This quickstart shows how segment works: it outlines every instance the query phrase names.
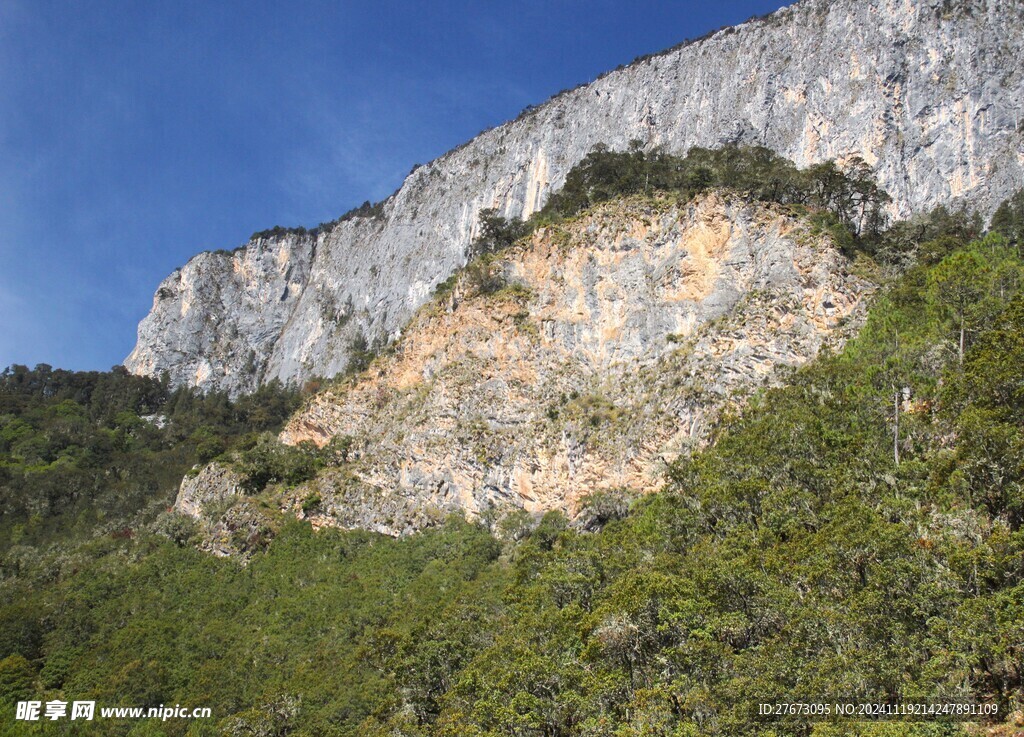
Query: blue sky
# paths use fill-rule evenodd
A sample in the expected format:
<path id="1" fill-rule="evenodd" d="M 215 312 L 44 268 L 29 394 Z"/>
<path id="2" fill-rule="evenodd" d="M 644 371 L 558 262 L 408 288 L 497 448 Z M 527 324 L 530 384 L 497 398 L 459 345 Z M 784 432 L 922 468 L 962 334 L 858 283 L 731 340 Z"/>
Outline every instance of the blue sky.
<path id="1" fill-rule="evenodd" d="M 149 308 L 157 283 L 197 251 L 240 246 L 253 231 L 276 225 L 315 225 L 367 200 L 380 200 L 398 187 L 409 170 L 535 103 L 637 57 L 787 4 L 776 0 L 650 2 L 645 0 L 394 1 L 190 2 L 0 0 L 0 365 L 46 363 L 70 369 L 106 369 L 121 362 L 134 345 L 136 325 Z"/>

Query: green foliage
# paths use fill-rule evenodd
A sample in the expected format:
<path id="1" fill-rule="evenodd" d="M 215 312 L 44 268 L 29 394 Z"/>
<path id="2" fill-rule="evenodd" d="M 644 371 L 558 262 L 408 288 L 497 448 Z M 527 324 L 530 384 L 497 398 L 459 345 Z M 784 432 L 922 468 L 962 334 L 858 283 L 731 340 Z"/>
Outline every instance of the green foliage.
<path id="1" fill-rule="evenodd" d="M 391 712 L 401 682 L 417 689 L 408 697 L 428 713 L 455 673 L 487 643 L 501 608 L 500 545 L 482 529 L 455 518 L 437 528 L 400 541 L 368 533 L 327 530 L 314 534 L 308 525 L 292 522 L 247 568 L 148 536 L 88 547 L 77 555 L 75 568 L 40 588 L 32 576 L 0 584 L 2 598 L 33 599 L 43 608 L 36 615 L 48 623 L 42 675 L 37 679 L 21 655 L 0 660 L 0 683 L 38 695 L 96 699 L 105 704 L 183 704 L 211 706 L 217 733 L 249 734 L 249 728 L 280 730 L 288 734 L 362 734 L 361 723 Z M 189 723 L 169 721 L 161 725 L 165 735 L 184 735 Z M 113 724 L 95 724 L 96 734 L 121 734 Z"/>
<path id="2" fill-rule="evenodd" d="M 345 376 L 353 376 L 367 370 L 376 358 L 388 350 L 388 345 L 386 339 L 380 336 L 371 343 L 360 329 L 348 343 L 348 362 L 345 368 Z"/>
<path id="3" fill-rule="evenodd" d="M 957 250 L 947 256 L 932 269 L 928 279 L 929 295 L 945 316 L 951 319 L 955 327 L 958 358 L 962 362 L 970 338 L 989 323 L 1001 310 L 1007 298 L 1018 290 L 1024 274 L 1015 251 L 1010 249 L 1005 239 L 997 234 L 991 234 L 981 241 L 973 243 L 971 247 Z"/>
<path id="4" fill-rule="evenodd" d="M 334 220 L 323 222 L 312 228 L 307 228 L 303 226 L 291 227 L 276 225 L 271 228 L 255 232 L 250 236 L 250 240 L 269 239 L 281 238 L 288 235 L 307 236 L 315 238 L 322 234 L 328 233 L 340 223 L 359 218 L 370 219 L 378 219 L 384 216 L 384 201 L 373 203 L 365 200 L 363 204 L 348 211 L 338 218 Z"/>
<path id="5" fill-rule="evenodd" d="M 20 700 L 26 700 L 34 693 L 36 674 L 29 661 L 19 654 L 14 654 L 0 660 L 0 701 L 5 704 L 10 704 Z"/>
<path id="6" fill-rule="evenodd" d="M 625 518 L 628 514 L 630 507 L 636 498 L 636 494 L 626 489 L 592 492 L 579 500 L 576 524 L 578 528 L 595 532 L 611 522 Z"/>
<path id="7" fill-rule="evenodd" d="M 93 535 L 98 524 L 119 535 L 138 526 L 140 514 L 149 519 L 170 503 L 182 476 L 192 465 L 252 444 L 255 433 L 276 430 L 298 406 L 299 394 L 273 382 L 234 402 L 221 393 L 202 394 L 187 389 L 169 390 L 166 384 L 147 377 L 132 376 L 120 367 L 107 373 L 61 371 L 42 364 L 34 369 L 14 365 L 0 374 L 0 549 L 19 544 L 40 546 L 52 541 L 66 542 Z"/>
<path id="8" fill-rule="evenodd" d="M 305 514 L 309 514 L 318 510 L 322 503 L 322 497 L 317 493 L 315 493 L 303 500 L 302 509 Z"/>
<path id="9" fill-rule="evenodd" d="M 517 219 L 508 219 L 497 214 L 495 209 L 485 209 L 480 211 L 479 216 L 480 232 L 474 241 L 470 249 L 470 256 L 477 256 L 496 253 L 509 247 L 530 231 L 529 225 Z"/>
<path id="10" fill-rule="evenodd" d="M 895 223 L 881 237 L 877 247 L 877 254 L 882 260 L 907 266 L 913 263 L 934 264 L 964 244 L 979 237 L 983 230 L 980 216 L 964 210 L 951 210 L 944 206 L 939 206 L 929 213 L 917 214 L 908 219 Z"/>
<path id="11" fill-rule="evenodd" d="M 188 548 L 192 530 L 157 521 L 158 536 L 141 526 L 131 535 L 102 535 L 43 551 L 49 510 L 18 516 L 0 560 L 0 686 L 8 693 L 96 699 L 104 703 L 175 703 L 210 706 L 216 718 L 209 726 L 167 721 L 160 734 L 431 735 L 921 735 L 964 734 L 955 723 L 858 724 L 790 718 L 767 722 L 753 712 L 759 699 L 976 700 L 998 704 L 1003 716 L 1024 704 L 1024 434 L 1024 296 L 1018 252 L 1000 235 L 970 241 L 971 218 L 937 212 L 893 237 L 893 250 L 919 259 L 877 297 L 863 330 L 838 353 L 825 353 L 717 427 L 714 445 L 670 465 L 666 491 L 631 502 L 626 494 L 599 493 L 580 500 L 582 514 L 572 525 L 561 513 L 482 515 L 497 533 L 455 517 L 428 531 L 398 539 L 291 522 L 244 567 Z M 137 434 L 155 431 L 164 443 L 222 440 L 248 463 L 253 486 L 306 479 L 320 464 L 344 461 L 351 438 L 324 449 L 279 447 L 270 436 L 246 436 L 233 422 L 240 402 L 178 397 L 182 415 L 158 431 L 138 414 L 144 407 L 169 413 L 169 399 L 134 404 L 114 391 L 111 408 L 59 391 L 45 397 L 41 374 L 22 373 L 0 424 L 0 451 L 21 479 L 27 464 L 65 464 L 80 471 L 93 446 L 53 443 L 56 437 L 90 438 L 100 432 L 138 454 Z M 558 410 L 601 420 L 616 408 L 598 395 L 565 397 Z M 124 734 L 122 726 L 96 724 L 96 734 Z M 307 513 L 323 502 L 314 494 L 305 500 Z M 830 214 L 821 227 L 851 215 Z"/>
<path id="12" fill-rule="evenodd" d="M 434 289 L 434 297 L 444 297 L 450 295 L 453 291 L 458 282 L 459 274 L 455 273 L 439 283 L 438 283 Z"/>
<path id="13" fill-rule="evenodd" d="M 247 489 L 253 493 L 261 491 L 270 483 L 279 483 L 294 485 L 313 478 L 326 464 L 324 453 L 312 443 L 307 441 L 294 445 L 284 445 L 271 435 L 262 435 L 251 448 L 242 452 L 234 466 L 242 475 Z"/>
<path id="14" fill-rule="evenodd" d="M 197 521 L 191 517 L 173 512 L 167 512 L 158 517 L 152 526 L 154 532 L 182 546 L 191 544 L 197 539 L 199 528 Z"/>
<path id="15" fill-rule="evenodd" d="M 742 192 L 757 200 L 813 207 L 831 215 L 844 234 L 840 241 L 870 249 L 885 227 L 884 207 L 891 199 L 874 181 L 871 169 L 861 159 L 853 158 L 840 168 L 833 162 L 826 162 L 804 170 L 797 169 L 792 163 L 764 147 L 727 146 L 717 149 L 693 148 L 683 158 L 659 151 L 646 152 L 635 141 L 627 152 L 615 152 L 600 144 L 571 170 L 562 189 L 551 196 L 534 221 L 544 223 L 570 217 L 598 203 L 629 194 L 663 191 L 676 192 L 683 201 L 709 189 L 725 188 Z"/>
<path id="16" fill-rule="evenodd" d="M 466 266 L 463 272 L 464 282 L 472 294 L 489 295 L 494 294 L 506 287 L 507 283 L 502 263 L 490 254 L 486 254 L 470 261 Z"/>
<path id="17" fill-rule="evenodd" d="M 1024 189 L 1021 189 L 1001 204 L 994 214 L 991 225 L 992 230 L 1001 234 L 1012 243 L 1019 247 L 1024 241 Z"/>
<path id="18" fill-rule="evenodd" d="M 1019 531 L 1024 520 L 1024 410 L 1024 295 L 1017 293 L 988 329 L 982 332 L 976 344 L 967 355 L 962 370 L 951 374 L 944 388 L 944 405 L 953 421 L 959 439 L 955 456 L 955 469 L 950 475 L 950 482 L 967 494 L 972 503 L 982 505 L 991 516 L 1005 520 L 1012 531 Z"/>
<path id="19" fill-rule="evenodd" d="M 812 208 L 811 220 L 819 231 L 828 232 L 848 256 L 860 250 L 895 259 L 908 244 L 883 241 L 886 223 L 884 208 L 891 198 L 875 184 L 872 170 L 861 158 L 852 158 L 841 168 L 831 161 L 802 170 L 765 147 L 725 146 L 717 149 L 693 148 L 682 158 L 659 150 L 644 152 L 639 141 L 633 141 L 626 152 L 614 152 L 601 143 L 569 171 L 563 187 L 551 195 L 543 208 L 526 221 L 505 218 L 490 208 L 479 212 L 479 234 L 469 249 L 470 260 L 464 272 L 474 293 L 493 294 L 505 285 L 499 262 L 494 257 L 539 227 L 567 219 L 604 201 L 639 193 L 674 192 L 682 202 L 710 189 L 725 188 L 740 192 L 753 199 Z M 437 287 L 436 294 L 446 295 L 456 283 L 450 279 Z"/>
<path id="20" fill-rule="evenodd" d="M 327 464 L 327 455 L 309 441 L 292 446 L 282 444 L 271 435 L 261 435 L 253 447 L 242 452 L 234 465 L 243 477 L 246 489 L 251 493 L 257 493 L 272 483 L 297 484 L 315 477 L 316 473 Z"/>

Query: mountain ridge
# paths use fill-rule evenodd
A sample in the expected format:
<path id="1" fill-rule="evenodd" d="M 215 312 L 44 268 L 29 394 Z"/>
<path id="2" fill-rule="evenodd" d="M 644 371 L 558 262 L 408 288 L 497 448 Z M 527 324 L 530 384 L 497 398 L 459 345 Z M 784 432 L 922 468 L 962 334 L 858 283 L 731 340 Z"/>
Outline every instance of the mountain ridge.
<path id="1" fill-rule="evenodd" d="M 491 206 L 507 217 L 533 213 L 596 142 L 623 149 L 630 140 L 675 151 L 730 142 L 764 144 L 800 165 L 858 154 L 874 166 L 881 185 L 893 195 L 895 212 L 900 214 L 963 201 L 987 214 L 1014 189 L 1024 166 L 1024 82 L 1015 61 L 1024 51 L 1017 17 L 1024 14 L 1019 4 L 989 0 L 951 6 L 938 2 L 807 0 L 761 19 L 710 34 L 707 38 L 648 57 L 565 92 L 413 170 L 399 189 L 384 202 L 381 217 L 355 217 L 324 233 L 297 235 L 252 241 L 240 254 L 196 258 L 162 283 L 150 314 L 140 324 L 138 344 L 125 364 L 133 372 L 157 376 L 167 371 L 173 383 L 243 393 L 272 378 L 290 381 L 337 373 L 347 366 L 352 342 L 361 336 L 372 342 L 392 339 L 437 284 L 466 262 L 468 246 L 477 233 L 479 211 Z"/>

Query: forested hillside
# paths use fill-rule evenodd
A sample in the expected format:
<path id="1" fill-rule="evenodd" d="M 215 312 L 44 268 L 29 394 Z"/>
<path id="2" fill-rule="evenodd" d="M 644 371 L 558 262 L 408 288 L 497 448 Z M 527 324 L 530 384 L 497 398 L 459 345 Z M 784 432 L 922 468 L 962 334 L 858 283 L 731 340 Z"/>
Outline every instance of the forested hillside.
<path id="1" fill-rule="evenodd" d="M 113 720 L 61 725 L 64 734 L 157 735 L 693 735 L 963 734 L 973 728 L 951 723 L 861 724 L 757 717 L 758 700 L 973 700 L 998 705 L 1002 734 L 1014 734 L 1012 711 L 1021 709 L 1024 654 L 1024 261 L 1021 257 L 1022 197 L 1002 207 L 987 235 L 964 213 L 939 211 L 878 233 L 850 227 L 853 218 L 823 214 L 823 227 L 847 227 L 854 251 L 886 281 L 860 334 L 838 354 L 821 356 L 720 424 L 708 449 L 672 464 L 668 491 L 629 503 L 632 494 L 592 496 L 574 525 L 558 512 L 536 520 L 521 512 L 473 523 L 454 517 L 435 528 L 397 539 L 364 532 L 321 529 L 280 515 L 276 537 L 245 564 L 195 551 L 188 522 L 165 513 L 177 478 L 194 463 L 255 446 L 258 432 L 275 429 L 296 405 L 296 395 L 274 387 L 240 401 L 168 391 L 162 383 L 115 374 L 84 374 L 15 367 L 0 382 L 0 467 L 3 505 L 0 598 L 0 687 L 5 735 L 57 733 L 53 726 L 12 721 L 15 700 L 95 699 L 102 705 L 181 705 L 211 707 L 212 719 Z"/>
<path id="2" fill-rule="evenodd" d="M 98 530 L 131 536 L 133 526 L 147 519 L 145 513 L 136 521 L 136 514 L 169 506 L 182 475 L 196 463 L 204 462 L 229 450 L 244 450 L 255 445 L 259 433 L 276 430 L 298 405 L 301 393 L 274 382 L 234 402 L 222 393 L 203 394 L 188 389 L 169 390 L 165 382 L 131 375 L 120 367 L 108 372 L 72 372 L 41 365 L 33 369 L 15 365 L 0 373 L 0 544 L 5 550 L 25 543 L 37 548 L 51 543 L 65 545 L 93 536 Z"/>

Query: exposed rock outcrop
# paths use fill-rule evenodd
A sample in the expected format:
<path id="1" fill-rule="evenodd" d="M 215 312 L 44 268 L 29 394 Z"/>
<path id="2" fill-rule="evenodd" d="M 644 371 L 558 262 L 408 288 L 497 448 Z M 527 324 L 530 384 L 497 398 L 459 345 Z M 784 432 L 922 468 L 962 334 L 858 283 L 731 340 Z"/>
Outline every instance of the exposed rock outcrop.
<path id="1" fill-rule="evenodd" d="M 207 464 L 198 474 L 186 476 L 182 482 L 172 510 L 197 520 L 197 547 L 219 557 L 233 557 L 244 563 L 256 552 L 264 548 L 275 534 L 279 525 L 275 515 L 271 514 L 254 500 L 245 496 L 242 476 L 228 466 L 218 462 Z"/>
<path id="2" fill-rule="evenodd" d="M 162 283 L 125 366 L 134 372 L 155 375 L 168 371 L 174 383 L 242 392 L 272 378 L 294 380 L 313 375 L 333 375 L 346 365 L 349 342 L 360 332 L 370 339 L 395 335 L 436 286 L 465 262 L 480 208 L 495 207 L 508 216 L 529 216 L 597 142 L 623 149 L 632 138 L 676 152 L 733 141 L 763 144 L 801 165 L 858 154 L 875 167 L 880 184 L 893 196 L 895 210 L 903 214 L 957 201 L 969 202 L 987 212 L 1024 181 L 1024 4 L 1014 0 L 807 0 L 763 19 L 719 32 L 708 38 L 631 65 L 556 98 L 413 171 L 376 217 L 354 217 L 323 233 L 256 239 L 233 255 L 201 254 Z"/>
<path id="3" fill-rule="evenodd" d="M 566 224 L 545 228 L 491 264 L 472 263 L 452 289 L 418 312 L 393 353 L 378 359 L 366 373 L 316 396 L 288 423 L 281 440 L 292 444 L 308 440 L 323 445 L 335 436 L 349 436 L 351 462 L 292 493 L 284 505 L 298 511 L 306 499 L 316 498 L 318 522 L 398 534 L 416 529 L 450 511 L 482 514 L 490 507 L 522 507 L 532 512 L 559 508 L 575 514 L 580 498 L 595 491 L 629 488 L 645 493 L 659 488 L 666 461 L 703 443 L 723 409 L 737 407 L 749 392 L 814 357 L 824 345 L 838 346 L 859 321 L 873 285 L 850 272 L 850 264 L 823 235 L 817 235 L 787 208 L 750 202 L 721 191 L 682 204 L 673 197 L 637 198 L 606 204 Z M 506 286 L 492 293 L 480 293 L 480 286 L 499 271 Z"/>
<path id="4" fill-rule="evenodd" d="M 243 494 L 242 477 L 232 469 L 219 463 L 214 462 L 207 465 L 194 475 L 188 475 L 182 480 L 174 505 L 174 510 L 199 520 L 217 508 L 229 506 L 235 499 Z"/>

